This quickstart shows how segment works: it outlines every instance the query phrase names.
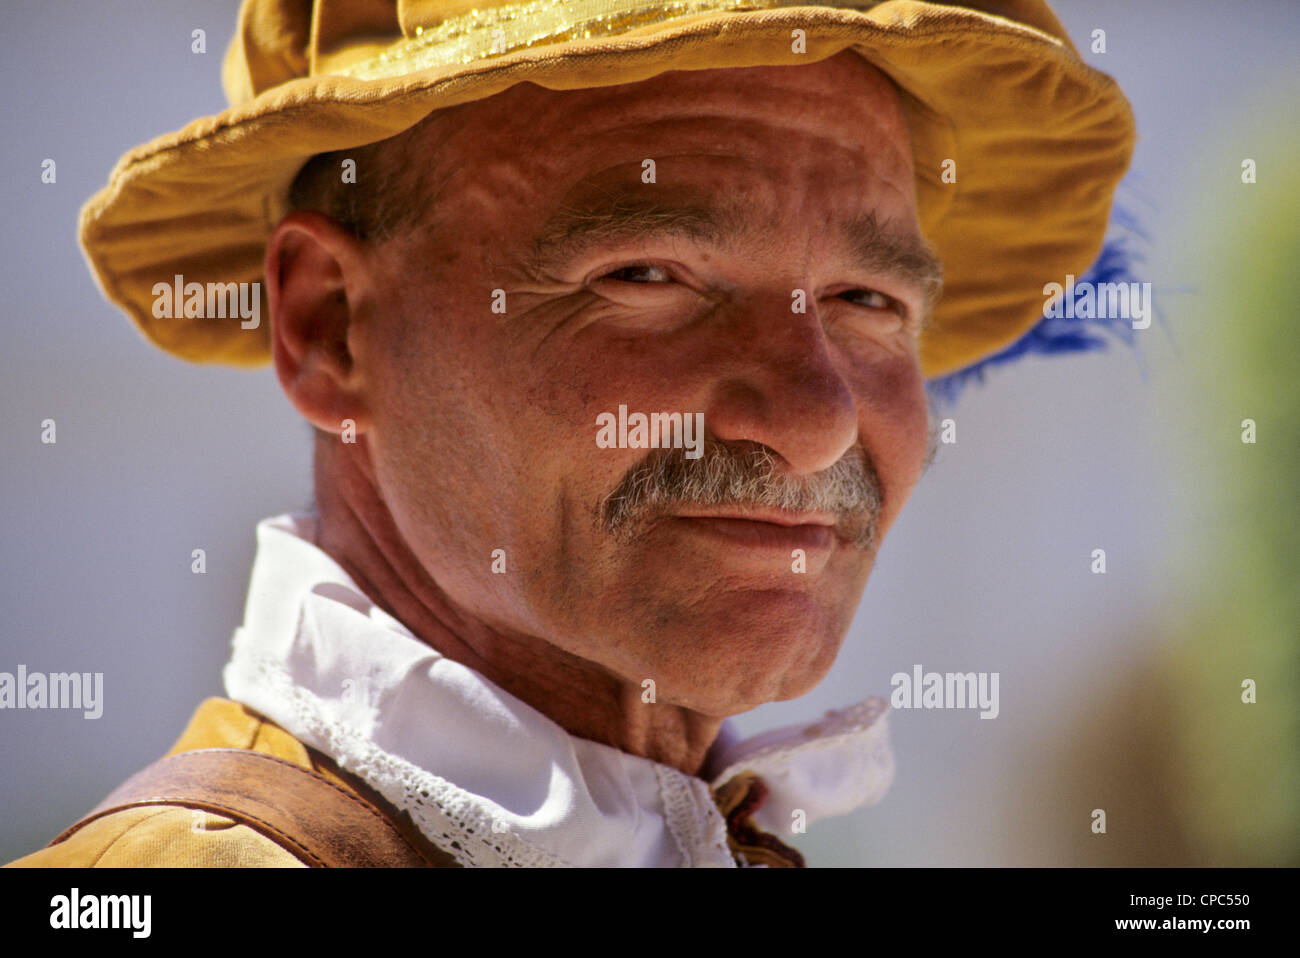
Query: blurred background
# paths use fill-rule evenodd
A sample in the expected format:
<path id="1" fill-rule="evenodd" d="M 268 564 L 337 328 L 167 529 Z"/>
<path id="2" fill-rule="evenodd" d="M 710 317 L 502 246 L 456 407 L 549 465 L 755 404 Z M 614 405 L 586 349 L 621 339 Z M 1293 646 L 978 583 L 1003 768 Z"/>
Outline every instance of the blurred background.
<path id="1" fill-rule="evenodd" d="M 892 673 L 911 670 L 1000 672 L 1000 717 L 986 722 L 974 711 L 895 711 L 889 716 L 898 774 L 880 805 L 814 825 L 795 841 L 814 865 L 1300 865 L 1300 711 L 1298 707 L 1300 364 L 1289 330 L 1300 295 L 1296 42 L 1300 39 L 1300 4 L 1249 2 L 1058 0 L 1052 4 L 1089 62 L 1115 76 L 1134 105 L 1140 138 L 1126 196 L 1152 241 L 1140 279 L 1153 282 L 1159 318 L 1131 349 L 1023 360 L 968 388 L 950 414 L 958 427 L 891 532 L 836 667 L 814 693 L 737 717 L 742 734 L 807 720 L 875 693 L 888 698 Z M 201 699 L 222 694 L 220 671 L 242 613 L 258 519 L 304 508 L 310 500 L 310 431 L 284 399 L 272 373 L 191 366 L 147 346 L 124 316 L 100 297 L 75 242 L 77 213 L 125 150 L 224 107 L 219 66 L 235 20 L 237 0 L 6 1 L 0 9 L 0 128 L 4 342 L 0 352 L 0 670 L 104 672 L 105 708 L 97 722 L 66 711 L 0 710 L 0 862 L 37 849 L 170 746 Z M 207 54 L 190 53 L 193 29 L 207 30 Z M 1093 29 L 1106 30 L 1106 53 L 1087 52 Z M 39 441 L 44 419 L 57 421 L 57 444 Z M 190 572 L 193 549 L 206 550 L 207 574 Z M 57 160 L 57 183 L 41 183 L 43 159 Z M 1106 549 L 1107 574 L 1092 574 L 1091 554 Z M 1242 160 L 1256 161 L 1257 183 L 1242 184 Z M 1106 834 L 1091 832 L 1094 808 L 1106 810 Z M 1242 420 L 1255 420 L 1257 443 L 1242 443 Z M 1242 703 L 1242 680 L 1255 681 L 1257 702 Z"/>

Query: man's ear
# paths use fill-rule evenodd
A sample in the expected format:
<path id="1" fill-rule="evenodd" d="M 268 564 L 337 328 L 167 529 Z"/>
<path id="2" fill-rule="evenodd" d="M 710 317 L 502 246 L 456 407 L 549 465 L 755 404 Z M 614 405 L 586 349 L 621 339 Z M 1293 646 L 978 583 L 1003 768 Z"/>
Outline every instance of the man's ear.
<path id="1" fill-rule="evenodd" d="M 283 390 L 299 413 L 317 428 L 333 434 L 343 433 L 346 420 L 353 420 L 357 434 L 369 427 L 369 411 L 355 357 L 361 328 L 356 310 L 369 282 L 365 251 L 360 241 L 327 216 L 312 211 L 294 211 L 279 221 L 268 240 L 265 262 L 273 361 Z"/>

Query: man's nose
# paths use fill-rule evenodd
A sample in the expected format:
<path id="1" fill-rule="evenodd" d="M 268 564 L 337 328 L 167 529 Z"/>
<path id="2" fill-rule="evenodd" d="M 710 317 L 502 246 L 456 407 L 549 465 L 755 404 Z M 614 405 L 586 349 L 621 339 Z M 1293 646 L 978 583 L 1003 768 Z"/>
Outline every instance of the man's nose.
<path id="1" fill-rule="evenodd" d="M 729 338 L 723 376 L 718 379 L 705 412 L 705 423 L 712 434 L 722 441 L 746 440 L 761 443 L 782 456 L 791 474 L 803 475 L 819 472 L 835 464 L 858 441 L 858 411 L 854 393 L 837 363 L 812 299 L 804 296 L 806 312 L 793 311 L 794 296 L 769 293 L 730 305 L 737 312 L 727 324 Z"/>

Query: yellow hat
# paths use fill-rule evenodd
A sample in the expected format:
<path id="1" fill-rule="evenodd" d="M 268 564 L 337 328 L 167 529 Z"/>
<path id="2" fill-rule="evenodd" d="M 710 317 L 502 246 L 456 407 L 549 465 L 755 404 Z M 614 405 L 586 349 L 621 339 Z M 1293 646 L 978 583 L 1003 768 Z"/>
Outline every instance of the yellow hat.
<path id="1" fill-rule="evenodd" d="M 222 75 L 231 107 L 128 152 L 82 212 L 79 235 L 106 297 L 124 308 L 152 343 L 186 360 L 256 367 L 270 360 L 269 324 L 230 319 L 155 316 L 158 283 L 261 283 L 266 238 L 287 207 L 289 184 L 310 157 L 395 136 L 438 109 L 488 97 L 524 80 L 555 90 L 633 83 L 672 70 L 807 64 L 852 48 L 897 83 L 912 136 L 921 229 L 944 263 L 944 293 L 921 345 L 922 370 L 928 378 L 954 373 L 1009 346 L 1043 318 L 1045 283 L 1085 273 L 1102 248 L 1115 188 L 1128 166 L 1136 134 L 1130 107 L 1112 78 L 1085 64 L 1042 0 L 967 0 L 962 5 L 904 0 L 808 3 L 757 0 L 244 0 Z"/>

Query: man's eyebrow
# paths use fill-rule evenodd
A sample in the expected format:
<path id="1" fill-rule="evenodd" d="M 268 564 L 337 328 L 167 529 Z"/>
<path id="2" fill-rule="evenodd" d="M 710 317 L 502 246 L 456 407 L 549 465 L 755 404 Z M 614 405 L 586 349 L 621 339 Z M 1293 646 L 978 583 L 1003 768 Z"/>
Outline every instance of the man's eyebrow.
<path id="1" fill-rule="evenodd" d="M 927 327 L 943 285 L 943 270 L 941 260 L 920 235 L 896 231 L 879 222 L 872 212 L 848 221 L 844 226 L 844 234 L 855 260 L 869 271 L 892 275 L 911 283 L 922 292 L 924 299 L 923 329 Z"/>
<path id="2" fill-rule="evenodd" d="M 741 234 L 745 228 L 745 222 L 732 209 L 698 204 L 667 204 L 657 200 L 620 199 L 604 206 L 583 208 L 565 207 L 552 216 L 534 239 L 534 260 L 541 268 L 580 257 L 591 248 L 631 240 L 641 236 L 677 236 L 721 245 Z"/>
<path id="3" fill-rule="evenodd" d="M 742 208 L 698 203 L 668 204 L 656 199 L 620 198 L 603 206 L 563 207 L 541 228 L 533 243 L 533 261 L 539 272 L 549 272 L 599 246 L 631 241 L 644 236 L 676 236 L 726 247 L 757 227 Z M 872 212 L 841 222 L 842 236 L 852 259 L 867 271 L 895 276 L 920 290 L 924 298 L 923 327 L 927 323 L 942 286 L 942 263 L 920 235 L 898 231 L 880 222 Z"/>

